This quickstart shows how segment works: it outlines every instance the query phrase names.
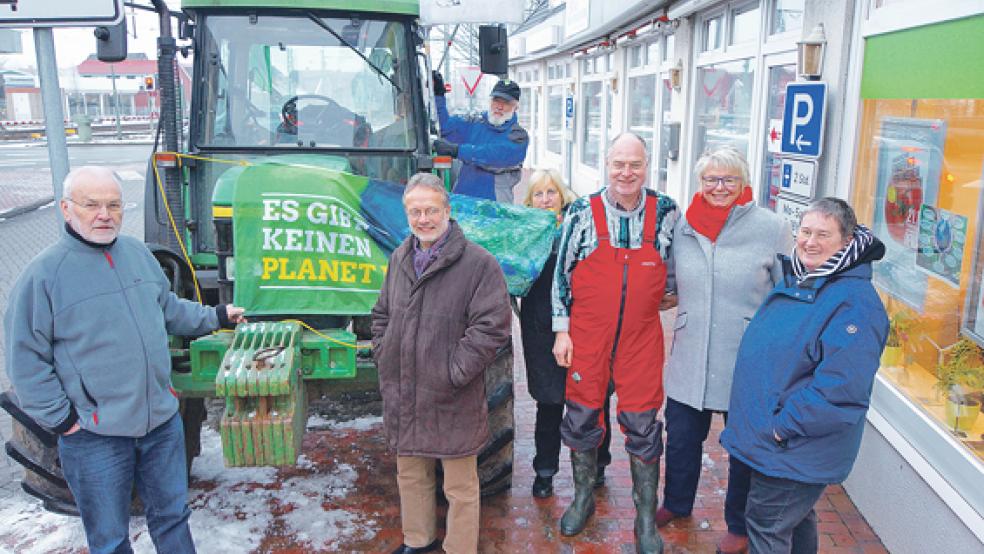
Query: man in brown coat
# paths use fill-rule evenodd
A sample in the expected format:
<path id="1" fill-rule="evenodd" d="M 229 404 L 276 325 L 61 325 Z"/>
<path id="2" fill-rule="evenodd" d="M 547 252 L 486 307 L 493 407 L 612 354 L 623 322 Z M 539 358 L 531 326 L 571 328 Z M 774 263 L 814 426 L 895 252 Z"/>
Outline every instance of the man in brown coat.
<path id="1" fill-rule="evenodd" d="M 449 553 L 477 553 L 480 497 L 476 455 L 489 438 L 484 373 L 498 349 L 509 340 L 511 314 L 505 279 L 494 256 L 465 238 L 458 224 L 450 218 L 449 197 L 439 178 L 430 174 L 415 174 L 406 185 L 403 201 L 412 235 L 394 251 L 379 299 L 372 312 L 373 350 L 378 369 L 384 412 L 384 426 L 389 444 L 396 452 L 404 543 L 393 554 L 427 553 L 440 547 L 436 535 L 435 461 L 440 458 L 444 474 L 443 491 L 449 502 L 444 550 Z"/>

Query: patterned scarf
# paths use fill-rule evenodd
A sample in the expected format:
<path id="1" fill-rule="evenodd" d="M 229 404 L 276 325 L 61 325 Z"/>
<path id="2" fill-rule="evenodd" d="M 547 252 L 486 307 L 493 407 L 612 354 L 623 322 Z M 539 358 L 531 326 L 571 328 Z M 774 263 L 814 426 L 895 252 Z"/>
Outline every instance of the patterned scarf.
<path id="1" fill-rule="evenodd" d="M 875 242 L 875 237 L 865 225 L 858 224 L 855 228 L 851 241 L 835 253 L 816 269 L 809 272 L 796 253 L 795 246 L 791 257 L 793 270 L 797 280 L 797 284 L 801 284 L 808 279 L 825 276 L 830 276 L 848 269 L 864 255 L 866 251 Z"/>

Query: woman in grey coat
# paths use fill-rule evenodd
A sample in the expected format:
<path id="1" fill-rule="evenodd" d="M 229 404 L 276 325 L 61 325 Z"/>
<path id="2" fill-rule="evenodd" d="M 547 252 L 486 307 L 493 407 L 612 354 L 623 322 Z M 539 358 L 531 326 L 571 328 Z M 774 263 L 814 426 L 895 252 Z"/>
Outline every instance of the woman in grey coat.
<path id="1" fill-rule="evenodd" d="M 723 147 L 702 156 L 695 167 L 700 189 L 695 195 L 685 217 L 680 219 L 675 228 L 670 273 L 675 279 L 678 304 L 671 354 L 663 376 L 667 397 L 665 413 L 667 434 L 664 502 L 655 517 L 660 528 L 674 519 L 689 516 L 693 508 L 702 462 L 702 446 L 708 435 L 712 416 L 716 412 L 727 417 L 734 364 L 743 332 L 762 301 L 782 275 L 776 254 L 787 254 L 792 250 L 793 238 L 789 222 L 770 211 L 756 206 L 753 201 L 747 162 L 741 153 L 730 147 Z M 748 468 L 731 458 L 725 509 L 728 533 L 717 548 L 722 553 L 744 552 L 747 548 L 744 510 L 749 478 Z"/>

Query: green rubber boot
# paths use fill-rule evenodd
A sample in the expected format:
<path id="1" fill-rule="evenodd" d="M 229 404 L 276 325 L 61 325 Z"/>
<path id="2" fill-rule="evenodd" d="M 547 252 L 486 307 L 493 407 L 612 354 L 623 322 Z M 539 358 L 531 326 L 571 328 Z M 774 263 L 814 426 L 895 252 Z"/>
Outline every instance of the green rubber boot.
<path id="1" fill-rule="evenodd" d="M 635 456 L 630 456 L 630 463 L 632 482 L 632 497 L 637 511 L 634 526 L 637 554 L 663 554 L 663 541 L 655 523 L 655 516 L 660 465 L 658 459 L 651 464 L 647 464 Z"/>
<path id="2" fill-rule="evenodd" d="M 588 520 L 595 510 L 594 491 L 597 469 L 597 449 L 582 451 L 571 450 L 571 458 L 575 488 L 575 496 L 571 504 L 563 515 L 560 524 L 561 535 L 570 536 L 579 534 L 584 528 Z"/>

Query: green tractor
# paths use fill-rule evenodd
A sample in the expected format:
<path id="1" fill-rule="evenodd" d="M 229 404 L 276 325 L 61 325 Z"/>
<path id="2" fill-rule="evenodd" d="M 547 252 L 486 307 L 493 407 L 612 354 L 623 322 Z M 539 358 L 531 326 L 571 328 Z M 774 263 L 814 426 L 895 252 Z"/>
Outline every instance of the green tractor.
<path id="1" fill-rule="evenodd" d="M 237 288 L 237 273 L 261 263 L 236 229 L 264 214 L 242 207 L 261 204 L 265 186 L 276 187 L 280 194 L 303 197 L 324 178 L 403 183 L 415 172 L 436 170 L 429 142 L 435 126 L 425 28 L 418 21 L 419 3 L 411 0 L 183 0 L 178 37 L 191 43 L 181 48 L 169 30 L 173 16 L 162 0 L 152 0 L 161 18 L 158 85 L 161 113 L 156 150 L 148 166 L 145 196 L 145 240 L 158 259 L 178 295 L 211 304 L 236 302 L 250 309 L 250 321 L 231 333 L 219 333 L 192 340 L 172 337 L 172 381 L 181 398 L 188 468 L 200 451 L 200 431 L 206 416 L 206 398 L 222 398 L 226 406 L 219 426 L 226 466 L 291 465 L 300 453 L 309 399 L 337 397 L 339 392 L 376 390 L 377 374 L 369 351 L 368 316 L 384 267 L 373 276 L 366 270 L 364 293 L 359 303 L 331 303 L 331 290 L 313 290 L 306 296 L 267 296 L 301 300 L 272 302 L 258 310 L 243 298 L 256 298 Z M 512 345 L 503 348 L 485 374 L 492 438 L 479 456 L 479 473 L 484 496 L 507 490 L 511 483 L 514 433 L 512 371 Z M 23 490 L 41 499 L 48 510 L 75 514 L 74 503 L 59 469 L 55 439 L 17 410 L 16 399 L 8 394 L 2 404 L 15 416 L 14 433 L 5 450 L 26 468 Z M 174 70 L 176 55 L 186 48 L 194 50 L 194 65 L 187 130 L 180 103 L 183 95 Z M 498 59 L 482 59 L 486 73 L 505 73 L 504 30 L 496 26 L 493 33 L 484 32 L 480 51 Z M 247 280 L 239 274 L 240 289 Z"/>

